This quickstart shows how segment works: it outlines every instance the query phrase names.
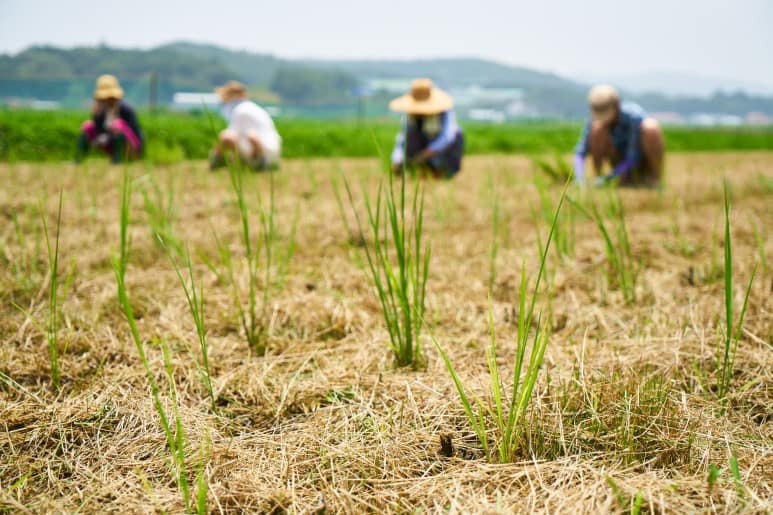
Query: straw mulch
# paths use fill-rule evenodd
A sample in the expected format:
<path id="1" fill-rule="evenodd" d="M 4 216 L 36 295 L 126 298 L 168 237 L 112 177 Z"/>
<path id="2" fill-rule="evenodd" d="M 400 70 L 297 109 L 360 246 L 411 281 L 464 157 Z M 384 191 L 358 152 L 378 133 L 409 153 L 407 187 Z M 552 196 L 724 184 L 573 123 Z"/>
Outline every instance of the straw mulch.
<path id="1" fill-rule="evenodd" d="M 593 223 L 577 217 L 573 257 L 549 254 L 547 286 L 539 304 L 553 329 L 517 463 L 501 464 L 486 459 L 468 424 L 451 379 L 428 337 L 422 340 L 427 365 L 418 370 L 394 369 L 379 305 L 368 278 L 352 212 L 339 179 L 348 177 L 361 215 L 363 190 L 373 196 L 382 174 L 373 160 L 287 161 L 275 176 L 279 252 L 284 252 L 294 220 L 296 245 L 285 269 L 275 260 L 277 280 L 263 319 L 268 332 L 267 356 L 258 356 L 247 346 L 217 242 L 231 249 L 236 282 L 245 293 L 247 277 L 238 214 L 227 173 L 209 173 L 202 162 L 166 167 L 133 164 L 132 251 L 127 280 L 138 326 L 168 410 L 172 402 L 160 348 L 163 341 L 170 347 L 180 414 L 187 435 L 186 464 L 192 478 L 201 469 L 208 485 L 208 509 L 213 512 L 315 513 L 358 512 L 621 512 L 636 506 L 650 512 L 771 512 L 773 506 L 773 153 L 670 155 L 664 191 L 622 191 L 633 251 L 641 265 L 635 304 L 626 305 L 621 292 L 608 279 L 602 239 Z M 89 166 L 0 164 L 0 512 L 182 512 L 185 507 L 170 467 L 169 453 L 142 366 L 117 303 L 112 261 L 119 244 L 118 206 L 122 169 L 92 162 Z M 488 314 L 492 309 L 504 379 L 511 375 L 521 263 L 533 278 L 538 266 L 537 229 L 545 237 L 548 227 L 531 214 L 541 209 L 530 161 L 523 157 L 485 156 L 468 159 L 461 174 L 451 182 L 426 182 L 426 237 L 433 247 L 426 314 L 432 333 L 450 356 L 466 385 L 486 402 Z M 200 355 L 193 322 L 173 268 L 152 234 L 142 192 L 155 199 L 154 183 L 164 204 L 172 188 L 171 231 L 189 252 L 205 296 L 205 316 L 217 410 L 212 409 L 195 364 Z M 722 176 L 731 183 L 736 314 L 755 263 L 757 269 L 724 414 L 716 394 L 715 352 L 724 322 Z M 49 278 L 39 208 L 54 227 L 59 189 L 64 191 L 60 251 L 62 387 L 52 388 L 45 333 Z M 257 242 L 259 197 L 266 200 L 270 176 L 252 174 L 244 179 Z M 498 194 L 503 222 L 493 288 L 489 294 L 493 190 Z M 343 197 L 349 234 L 332 190 L 335 180 Z M 557 201 L 561 186 L 551 186 L 547 193 Z M 740 480 L 731 472 L 736 458 Z"/>

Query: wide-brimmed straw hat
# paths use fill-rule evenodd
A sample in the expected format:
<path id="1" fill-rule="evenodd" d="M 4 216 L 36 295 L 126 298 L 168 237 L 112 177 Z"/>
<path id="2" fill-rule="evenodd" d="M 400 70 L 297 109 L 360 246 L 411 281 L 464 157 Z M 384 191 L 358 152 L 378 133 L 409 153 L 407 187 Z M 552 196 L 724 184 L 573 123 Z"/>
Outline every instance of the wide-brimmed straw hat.
<path id="1" fill-rule="evenodd" d="M 608 122 L 615 116 L 616 108 L 620 102 L 620 96 L 615 88 L 606 84 L 593 86 L 590 91 L 588 96 L 588 100 L 591 110 L 593 121 Z"/>
<path id="2" fill-rule="evenodd" d="M 101 75 L 96 82 L 96 87 L 93 94 L 93 97 L 98 100 L 115 99 L 122 99 L 124 95 L 124 91 L 120 86 L 118 79 L 112 75 Z"/>
<path id="3" fill-rule="evenodd" d="M 432 80 L 425 78 L 414 80 L 411 86 L 410 92 L 402 96 L 392 100 L 389 104 L 389 108 L 393 111 L 411 114 L 412 115 L 432 115 L 441 113 L 447 111 L 452 108 L 454 104 L 452 97 L 442 90 L 434 86 Z"/>
<path id="4" fill-rule="evenodd" d="M 222 86 L 216 88 L 215 91 L 220 97 L 223 102 L 229 102 L 233 100 L 249 98 L 248 97 L 247 89 L 245 85 L 237 81 L 231 81 L 227 82 Z"/>

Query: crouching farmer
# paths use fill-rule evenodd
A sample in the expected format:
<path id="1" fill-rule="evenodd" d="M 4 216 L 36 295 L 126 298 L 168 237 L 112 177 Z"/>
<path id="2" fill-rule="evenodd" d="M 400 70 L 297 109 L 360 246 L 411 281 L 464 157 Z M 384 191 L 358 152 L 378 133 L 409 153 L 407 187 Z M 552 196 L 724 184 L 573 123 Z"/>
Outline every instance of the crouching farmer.
<path id="1" fill-rule="evenodd" d="M 451 178 L 460 171 L 464 147 L 464 138 L 453 110 L 453 100 L 447 93 L 434 86 L 430 79 L 418 79 L 413 82 L 409 93 L 391 101 L 389 106 L 392 111 L 403 113 L 402 128 L 396 139 L 395 146 L 391 156 L 391 162 L 394 173 L 399 174 L 406 168 L 417 168 L 421 171 L 427 171 L 435 178 Z"/>
<path id="2" fill-rule="evenodd" d="M 596 175 L 596 185 L 603 185 L 617 178 L 620 185 L 654 187 L 659 186 L 661 181 L 665 147 L 662 129 L 655 119 L 647 117 L 641 107 L 636 104 L 627 102 L 621 103 L 619 95 L 613 87 L 606 85 L 599 85 L 592 88 L 589 94 L 589 101 L 592 119 L 585 127 L 575 152 L 575 178 L 580 184 L 584 182 L 584 172 L 585 158 L 590 154 Z M 609 175 L 601 175 L 604 162 L 609 162 L 613 169 Z"/>
<path id="3" fill-rule="evenodd" d="M 140 158 L 143 152 L 143 137 L 135 111 L 122 100 L 124 93 L 116 77 L 109 75 L 102 75 L 97 79 L 92 112 L 92 119 L 82 123 L 81 132 L 78 142 L 75 162 L 81 162 L 92 147 L 97 148 L 110 156 L 113 163 L 117 163 Z"/>
<path id="4" fill-rule="evenodd" d="M 231 154 L 234 158 L 238 157 L 244 164 L 257 171 L 278 169 L 281 151 L 281 139 L 269 114 L 262 108 L 248 99 L 246 87 L 239 82 L 230 81 L 223 86 L 215 89 L 222 102 L 221 113 L 230 125 L 220 133 L 217 142 L 210 154 L 210 170 L 226 165 L 226 154 Z"/>

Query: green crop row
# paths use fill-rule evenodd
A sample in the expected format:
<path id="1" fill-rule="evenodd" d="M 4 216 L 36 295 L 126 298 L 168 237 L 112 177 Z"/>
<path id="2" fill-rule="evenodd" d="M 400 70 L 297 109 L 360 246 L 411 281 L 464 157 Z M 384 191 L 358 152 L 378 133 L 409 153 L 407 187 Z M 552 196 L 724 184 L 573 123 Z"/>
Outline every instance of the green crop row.
<path id="1" fill-rule="evenodd" d="M 328 157 L 366 157 L 390 152 L 399 123 L 397 118 L 358 120 L 312 120 L 279 118 L 276 125 L 283 138 L 283 156 L 289 158 Z M 80 124 L 89 116 L 84 112 L 64 111 L 0 110 L 0 161 L 59 161 L 73 159 Z M 503 153 L 570 153 L 580 133 L 580 123 L 544 122 L 528 122 L 497 125 L 469 122 L 463 123 L 468 154 Z M 146 159 L 158 163 L 172 163 L 184 160 L 205 158 L 213 140 L 213 128 L 206 114 L 160 113 L 139 113 L 146 140 Z M 684 127 L 668 127 L 666 131 L 667 147 L 674 151 L 739 150 L 773 150 L 773 127 L 702 128 Z M 217 116 L 214 130 L 222 129 L 224 122 Z"/>

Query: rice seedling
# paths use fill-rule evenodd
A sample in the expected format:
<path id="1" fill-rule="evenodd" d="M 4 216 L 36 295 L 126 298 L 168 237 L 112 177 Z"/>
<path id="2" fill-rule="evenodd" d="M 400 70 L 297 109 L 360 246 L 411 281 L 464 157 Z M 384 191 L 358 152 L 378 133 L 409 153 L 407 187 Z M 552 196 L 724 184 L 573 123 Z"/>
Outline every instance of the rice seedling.
<path id="1" fill-rule="evenodd" d="M 300 204 L 296 204 L 293 216 L 287 236 L 286 244 L 281 249 L 277 242 L 279 233 L 272 217 L 271 222 L 274 226 L 269 230 L 274 240 L 271 244 L 271 249 L 276 249 L 277 259 L 277 267 L 275 281 L 275 287 L 280 290 L 283 286 L 289 271 L 289 265 L 296 250 L 296 235 L 301 213 Z M 273 213 L 273 207 L 271 209 Z"/>
<path id="2" fill-rule="evenodd" d="M 744 483 L 737 457 L 734 451 L 730 448 L 729 453 L 727 469 L 719 467 L 711 462 L 708 467 L 708 472 L 706 477 L 707 487 L 710 492 L 719 484 L 726 472 L 728 472 L 736 493 L 739 504 L 742 508 L 746 507 L 747 499 L 747 489 Z"/>
<path id="3" fill-rule="evenodd" d="M 485 351 L 490 381 L 489 385 L 490 405 L 473 394 L 468 394 L 449 357 L 434 337 L 432 339 L 454 383 L 467 419 L 483 449 L 485 456 L 492 462 L 509 463 L 516 459 L 523 445 L 524 422 L 536 383 L 550 336 L 549 329 L 542 319 L 541 311 L 535 316 L 535 309 L 540 283 L 544 274 L 546 260 L 568 184 L 567 181 L 556 209 L 544 249 L 540 256 L 540 265 L 530 296 L 527 291 L 527 279 L 524 264 L 521 270 L 515 356 L 512 383 L 507 400 L 498 365 L 497 344 L 492 313 L 489 309 L 490 345 Z M 494 439 L 489 438 L 488 417 L 493 418 Z M 527 350 L 529 351 L 529 361 L 525 362 Z M 535 331 L 530 330 L 534 321 Z"/>
<path id="4" fill-rule="evenodd" d="M 533 166 L 552 182 L 556 184 L 564 184 L 568 180 L 572 179 L 574 175 L 572 167 L 559 152 L 554 152 L 552 162 L 547 157 L 532 157 Z"/>
<path id="5" fill-rule="evenodd" d="M 196 490 L 195 499 L 191 489 L 185 458 L 185 448 L 187 441 L 185 431 L 179 411 L 179 404 L 173 367 L 167 343 L 161 340 L 160 345 L 163 354 L 164 368 L 166 373 L 172 405 L 174 421 L 174 431 L 173 440 L 168 442 L 172 456 L 173 469 L 177 472 L 175 478 L 181 492 L 186 512 L 202 514 L 208 513 L 207 508 L 207 493 L 208 487 L 203 472 L 203 463 L 205 459 L 201 460 L 202 466 L 200 466 L 195 479 Z"/>
<path id="6" fill-rule="evenodd" d="M 638 515 L 641 511 L 644 501 L 643 495 L 641 491 L 639 491 L 633 496 L 627 496 L 617 484 L 612 477 L 606 476 L 606 481 L 612 490 L 621 509 L 627 511 L 632 515 Z"/>
<path id="7" fill-rule="evenodd" d="M 51 369 L 51 377 L 54 388 L 59 389 L 61 382 L 61 376 L 59 362 L 58 336 L 59 332 L 58 320 L 59 252 L 59 248 L 62 208 L 63 193 L 60 189 L 57 218 L 55 242 L 52 248 L 46 217 L 41 214 L 43 229 L 48 256 L 49 266 L 49 303 L 48 318 L 46 326 L 46 338 Z"/>
<path id="8" fill-rule="evenodd" d="M 738 498 L 742 507 L 744 507 L 746 503 L 746 495 L 744 483 L 740 471 L 740 469 L 737 458 L 733 451 L 729 459 L 729 468 L 736 490 Z"/>
<path id="9" fill-rule="evenodd" d="M 707 478 L 707 486 L 709 491 L 713 490 L 714 486 L 716 485 L 718 480 L 721 473 L 721 469 L 713 464 L 709 464 Z"/>
<path id="10" fill-rule="evenodd" d="M 273 181 L 271 185 L 269 214 L 262 209 L 262 202 L 259 202 L 261 227 L 266 259 L 264 266 L 267 280 L 264 286 L 263 305 L 259 310 L 258 301 L 258 266 L 260 259 L 259 249 L 252 242 L 249 212 L 245 198 L 244 191 L 243 172 L 237 164 L 229 163 L 228 170 L 230 181 L 235 194 L 241 223 L 242 239 L 245 251 L 248 275 L 247 311 L 244 309 L 236 282 L 232 281 L 240 320 L 249 346 L 260 356 L 264 355 L 266 350 L 265 331 L 265 309 L 267 305 L 270 285 L 269 281 L 271 270 L 271 246 L 274 240 L 274 234 L 268 232 L 274 228 L 273 217 Z"/>
<path id="11" fill-rule="evenodd" d="M 702 248 L 688 241 L 681 226 L 679 219 L 683 216 L 684 208 L 684 202 L 679 198 L 673 206 L 679 212 L 680 216 L 675 216 L 670 223 L 670 232 L 676 241 L 668 241 L 664 242 L 664 246 L 671 252 L 675 254 L 680 255 L 686 258 L 693 258 Z"/>
<path id="12" fill-rule="evenodd" d="M 197 290 L 194 276 L 193 267 L 190 257 L 190 252 L 186 249 L 184 256 L 188 277 L 187 281 L 183 276 L 178 265 L 173 256 L 172 252 L 161 237 L 157 236 L 175 270 L 176 274 L 184 292 L 191 316 L 194 322 L 199 343 L 199 348 L 201 355 L 201 362 L 196 358 L 196 364 L 204 387 L 210 399 L 212 411 L 217 413 L 216 399 L 213 391 L 209 361 L 209 352 L 204 315 L 204 291 L 202 282 Z"/>
<path id="13" fill-rule="evenodd" d="M 181 258 L 184 253 L 183 245 L 174 235 L 173 224 L 177 216 L 176 197 L 174 183 L 171 179 L 165 195 L 158 183 L 151 173 L 138 180 L 144 183 L 140 191 L 143 199 L 145 211 L 151 231 L 155 237 L 160 237 L 166 246 L 171 248 Z"/>
<path id="14" fill-rule="evenodd" d="M 339 214 L 345 229 L 348 236 L 347 242 L 351 245 L 361 245 L 363 242 L 363 234 L 356 235 L 349 221 L 343 202 L 338 182 L 335 176 L 332 176 L 330 180 Z M 343 176 L 341 170 L 337 171 L 342 178 Z"/>
<path id="15" fill-rule="evenodd" d="M 631 305 L 636 301 L 637 295 L 636 289 L 641 265 L 633 256 L 625 218 L 625 211 L 619 194 L 615 191 L 610 193 L 604 206 L 604 213 L 600 211 L 596 202 L 591 202 L 588 210 L 580 203 L 568 197 L 569 203 L 586 216 L 595 222 L 603 238 L 606 257 L 609 264 L 608 281 L 617 285 L 622 292 L 626 304 Z M 607 219 L 614 225 L 611 229 L 607 225 Z"/>
<path id="16" fill-rule="evenodd" d="M 755 222 L 753 225 L 753 230 L 755 239 L 755 243 L 757 247 L 758 253 L 758 258 L 760 265 L 761 272 L 763 275 L 767 272 L 768 268 L 765 246 L 765 242 L 766 238 L 763 234 L 764 227 L 762 230 Z"/>
<path id="17" fill-rule="evenodd" d="M 219 262 L 218 264 L 209 256 L 203 252 L 198 252 L 198 257 L 207 268 L 216 276 L 219 283 L 228 284 L 233 284 L 233 267 L 231 251 L 229 247 L 219 236 L 215 227 L 210 223 L 209 229 L 213 237 Z M 239 306 L 238 295 L 234 299 L 234 304 Z M 232 293 L 239 293 L 232 288 Z"/>
<path id="18" fill-rule="evenodd" d="M 0 249 L 2 256 L 2 262 L 13 274 L 15 287 L 20 291 L 31 295 L 38 287 L 45 273 L 42 260 L 39 260 L 41 243 L 43 237 L 40 225 L 36 224 L 31 227 L 32 231 L 23 225 L 26 220 L 18 218 L 20 213 L 15 210 L 10 213 L 13 229 L 13 234 L 15 238 L 14 245 L 3 243 Z M 23 213 L 31 215 L 32 208 L 25 208 Z M 29 239 L 33 239 L 34 248 L 29 248 Z"/>
<path id="19" fill-rule="evenodd" d="M 128 231 L 130 219 L 130 206 L 132 187 L 128 170 L 124 170 L 120 206 L 120 237 L 119 254 L 113 260 L 113 267 L 117 285 L 119 306 L 129 324 L 130 334 L 143 366 L 146 378 L 150 387 L 152 401 L 159 418 L 171 456 L 171 466 L 176 484 L 180 490 L 187 511 L 191 510 L 192 501 L 185 461 L 185 438 L 184 429 L 178 412 L 176 392 L 174 388 L 174 377 L 166 344 L 162 342 L 161 347 L 173 402 L 174 430 L 170 421 L 170 417 L 161 399 L 159 388 L 137 326 L 134 313 L 125 280 L 128 264 L 131 244 Z"/>
<path id="20" fill-rule="evenodd" d="M 705 282 L 710 283 L 716 282 L 722 278 L 724 273 L 722 264 L 721 264 L 719 256 L 720 241 L 718 228 L 715 224 L 712 234 L 712 247 L 709 268 L 704 274 L 705 278 L 704 277 Z"/>
<path id="21" fill-rule="evenodd" d="M 253 229 L 250 223 L 250 213 L 245 199 L 244 182 L 244 167 L 235 162 L 230 162 L 228 168 L 230 182 L 235 195 L 240 221 L 242 241 L 244 247 L 248 274 L 247 309 L 243 307 L 242 295 L 234 278 L 233 261 L 229 249 L 219 244 L 220 253 L 226 266 L 232 287 L 240 321 L 250 348 L 260 356 L 265 355 L 269 329 L 267 325 L 268 313 L 272 292 L 277 288 L 282 286 L 289 269 L 289 265 L 296 248 L 295 237 L 300 217 L 300 207 L 296 208 L 284 249 L 280 244 L 280 235 L 276 221 L 275 194 L 275 183 L 273 173 L 269 173 L 269 189 L 267 201 L 258 194 L 257 199 L 258 216 L 259 220 L 257 244 L 253 243 Z M 259 267 L 262 267 L 263 277 L 259 276 Z M 262 285 L 262 295 L 258 294 Z"/>
<path id="22" fill-rule="evenodd" d="M 735 358 L 750 294 L 756 271 L 756 265 L 753 270 L 745 292 L 744 300 L 737 321 L 734 317 L 733 264 L 732 265 L 733 256 L 730 225 L 730 205 L 727 182 L 724 182 L 724 282 L 725 326 L 724 334 L 718 341 L 716 352 L 716 366 L 717 378 L 716 393 L 721 403 L 723 412 L 726 404 L 726 397 L 729 391 L 734 372 Z"/>
<path id="23" fill-rule="evenodd" d="M 424 191 L 417 180 L 411 200 L 406 196 L 406 175 L 401 173 L 399 187 L 395 188 L 394 175 L 390 170 L 387 188 L 379 184 L 375 204 L 365 195 L 365 203 L 372 244 L 364 246 L 371 280 L 376 290 L 390 338 L 390 345 L 398 367 L 406 366 L 419 367 L 423 360 L 420 343 L 420 336 L 424 317 L 426 286 L 430 265 L 430 247 L 423 240 Z M 357 213 L 349 183 L 344 181 L 350 203 L 355 215 L 359 232 L 364 235 L 363 225 Z M 410 210 L 410 223 L 406 214 L 407 203 Z"/>
<path id="24" fill-rule="evenodd" d="M 489 256 L 489 265 L 488 288 L 490 295 L 493 290 L 496 281 L 497 269 L 496 262 L 500 245 L 501 219 L 499 194 L 493 189 L 491 205 L 492 215 L 492 238 Z"/>
<path id="25" fill-rule="evenodd" d="M 575 242 L 575 212 L 571 204 L 562 209 L 556 224 L 553 243 L 554 248 L 561 259 L 570 258 L 574 256 Z M 541 177 L 535 175 L 534 183 L 538 193 L 540 201 L 540 208 L 539 212 L 543 221 L 549 226 L 552 222 L 553 216 L 555 212 L 554 204 L 550 197 L 547 186 Z M 539 223 L 540 216 L 533 212 L 536 223 Z M 539 241 L 539 230 L 537 234 Z"/>

